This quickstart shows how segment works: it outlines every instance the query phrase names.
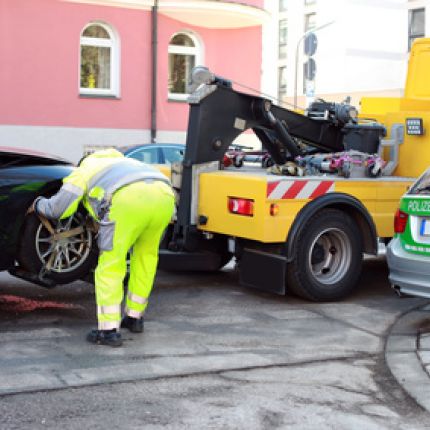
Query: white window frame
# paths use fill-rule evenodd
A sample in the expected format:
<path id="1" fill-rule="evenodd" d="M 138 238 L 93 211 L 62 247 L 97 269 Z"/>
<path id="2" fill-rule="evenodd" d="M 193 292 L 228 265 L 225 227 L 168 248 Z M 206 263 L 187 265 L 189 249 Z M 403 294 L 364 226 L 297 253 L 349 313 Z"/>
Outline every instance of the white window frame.
<path id="1" fill-rule="evenodd" d="M 286 74 L 288 69 L 286 64 L 283 65 L 279 65 L 278 68 L 278 100 L 281 104 L 282 103 L 284 98 L 287 96 L 287 79 Z M 282 77 L 285 77 L 285 85 L 282 85 L 283 81 Z"/>
<path id="2" fill-rule="evenodd" d="M 415 7 L 413 8 L 409 8 L 408 15 L 408 51 L 409 53 L 411 49 L 413 44 L 413 41 L 417 38 L 425 37 L 426 27 L 426 8 L 424 7 Z M 424 25 L 423 32 L 421 33 L 412 33 L 411 29 L 413 16 L 416 11 L 422 11 L 424 14 Z"/>
<path id="3" fill-rule="evenodd" d="M 289 30 L 288 23 L 288 19 L 286 18 L 281 18 L 279 21 L 278 33 L 279 43 L 278 55 L 278 59 L 282 60 L 286 60 L 287 56 L 287 52 L 288 30 Z M 282 37 L 285 33 L 285 39 L 282 43 L 281 41 Z M 286 55 L 281 55 L 284 54 Z"/>
<path id="4" fill-rule="evenodd" d="M 194 55 L 195 59 L 195 66 L 203 65 L 203 53 L 202 44 L 199 38 L 195 34 L 188 31 L 179 31 L 172 35 L 169 41 L 168 50 L 168 54 Z M 171 45 L 172 39 L 178 35 L 185 35 L 191 38 L 194 43 L 194 47 L 190 47 L 175 45 Z M 186 101 L 189 97 L 189 93 L 173 93 L 168 90 L 168 100 Z M 168 69 L 168 79 L 170 78 L 169 73 L 170 72 Z"/>
<path id="5" fill-rule="evenodd" d="M 120 48 L 119 37 L 112 27 L 105 23 L 96 21 L 87 23 L 81 32 L 79 50 L 79 68 L 78 79 L 79 95 L 96 96 L 120 97 Z M 83 88 L 80 86 L 81 78 L 81 65 L 82 57 L 81 50 L 82 46 L 109 47 L 110 49 L 110 89 L 92 88 Z M 85 30 L 91 26 L 101 26 L 109 35 L 109 39 L 86 37 L 82 36 Z"/>

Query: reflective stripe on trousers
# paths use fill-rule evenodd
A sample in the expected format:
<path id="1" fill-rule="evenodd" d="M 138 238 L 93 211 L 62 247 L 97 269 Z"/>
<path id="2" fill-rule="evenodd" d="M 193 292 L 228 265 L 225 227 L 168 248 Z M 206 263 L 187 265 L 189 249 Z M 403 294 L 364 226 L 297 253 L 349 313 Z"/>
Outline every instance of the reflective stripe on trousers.
<path id="1" fill-rule="evenodd" d="M 126 306 L 125 309 L 125 314 L 130 317 L 134 318 L 139 319 L 143 316 L 143 311 L 138 311 L 128 308 L 128 306 Z"/>
<path id="2" fill-rule="evenodd" d="M 126 301 L 126 306 L 125 311 L 126 315 L 135 318 L 141 318 L 148 302 L 146 298 L 138 295 L 128 290 Z"/>
<path id="3" fill-rule="evenodd" d="M 128 291 L 127 296 L 127 300 L 133 302 L 137 304 L 141 304 L 142 305 L 147 303 L 147 299 L 146 298 L 133 293 L 130 291 Z"/>
<path id="4" fill-rule="evenodd" d="M 104 330 L 119 329 L 121 320 L 121 308 L 119 304 L 117 305 L 97 305 L 98 326 L 99 330 Z"/>

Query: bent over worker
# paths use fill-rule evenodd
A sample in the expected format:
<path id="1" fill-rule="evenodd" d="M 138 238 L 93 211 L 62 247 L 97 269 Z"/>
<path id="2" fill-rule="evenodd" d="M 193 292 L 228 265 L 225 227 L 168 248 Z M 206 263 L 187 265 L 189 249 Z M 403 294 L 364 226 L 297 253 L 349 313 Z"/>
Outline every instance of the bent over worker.
<path id="1" fill-rule="evenodd" d="M 109 149 L 96 152 L 84 158 L 76 170 L 63 180 L 63 184 L 57 194 L 48 199 L 41 197 L 35 200 L 33 207 L 35 212 L 51 219 L 62 219 L 70 217 L 77 209 L 81 200 L 92 217 L 99 223 L 98 244 L 100 253 L 95 274 L 95 284 L 98 324 L 98 329 L 91 331 L 87 336 L 87 340 L 93 343 L 114 346 L 122 345 L 120 326 L 134 332 L 143 332 L 143 316 L 153 284 L 157 264 L 160 239 L 172 216 L 174 208 L 174 195 L 168 178 L 151 166 L 132 159 L 126 158 L 117 150 Z M 123 282 L 127 269 L 127 255 L 131 247 L 130 274 L 125 305 L 125 316 L 121 321 L 121 305 L 123 298 Z"/>

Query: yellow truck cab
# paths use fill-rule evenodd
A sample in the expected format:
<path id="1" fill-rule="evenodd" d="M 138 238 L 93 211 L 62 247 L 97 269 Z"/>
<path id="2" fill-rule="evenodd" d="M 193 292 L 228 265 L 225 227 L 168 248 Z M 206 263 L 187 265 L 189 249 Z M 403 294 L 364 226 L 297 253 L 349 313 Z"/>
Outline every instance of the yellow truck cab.
<path id="1" fill-rule="evenodd" d="M 235 256 L 237 260 L 240 280 L 243 285 L 283 294 L 289 291 L 312 301 L 339 300 L 353 290 L 360 276 L 363 254 L 377 254 L 379 240 L 387 240 L 393 236 L 393 217 L 400 198 L 412 182 L 430 163 L 430 142 L 424 131 L 430 117 L 430 83 L 426 77 L 430 66 L 430 38 L 415 41 L 411 52 L 404 98 L 369 98 L 362 101 L 360 118 L 348 103 L 317 102 L 304 113 L 293 112 L 275 105 L 266 99 L 235 91 L 229 81 L 211 74 L 207 69 L 200 68 L 193 73 L 197 89 L 190 97 L 190 112 L 185 156 L 182 164 L 172 166 L 172 181 L 178 193 L 177 218 L 165 236 L 160 254 L 160 267 L 169 270 L 217 270 Z M 279 167 L 275 175 L 264 169 L 238 170 L 222 169 L 222 159 L 229 146 L 238 135 L 249 129 L 253 130 Z"/>

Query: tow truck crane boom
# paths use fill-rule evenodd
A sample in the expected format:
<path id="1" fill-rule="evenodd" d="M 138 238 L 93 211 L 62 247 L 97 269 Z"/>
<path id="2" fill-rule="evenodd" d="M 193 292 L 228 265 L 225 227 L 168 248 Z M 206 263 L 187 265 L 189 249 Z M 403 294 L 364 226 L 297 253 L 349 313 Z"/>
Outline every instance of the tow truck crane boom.
<path id="1" fill-rule="evenodd" d="M 345 140 L 350 132 L 344 128 L 345 124 L 355 122 L 356 110 L 347 103 L 339 104 L 320 102 L 303 114 L 274 105 L 270 100 L 234 90 L 230 81 L 210 73 L 206 68 L 198 67 L 192 72 L 196 89 L 189 98 L 190 108 L 185 154 L 183 162 L 182 179 L 177 217 L 173 235 L 168 246 L 170 250 L 194 252 L 200 249 L 200 233 L 195 228 L 191 219 L 191 212 L 194 174 L 196 166 L 215 161 L 221 162 L 230 145 L 245 130 L 252 129 L 275 162 L 281 165 L 287 161 L 316 150 L 320 152 L 336 152 L 345 150 Z M 370 138 L 378 141 L 384 130 L 382 126 L 376 129 Z"/>

